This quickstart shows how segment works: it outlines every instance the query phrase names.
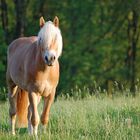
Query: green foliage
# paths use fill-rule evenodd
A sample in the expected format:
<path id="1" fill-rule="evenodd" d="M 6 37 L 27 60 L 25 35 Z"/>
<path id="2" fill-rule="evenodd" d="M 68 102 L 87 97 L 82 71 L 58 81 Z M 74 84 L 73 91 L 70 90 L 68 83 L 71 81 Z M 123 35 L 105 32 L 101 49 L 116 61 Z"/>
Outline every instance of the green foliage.
<path id="1" fill-rule="evenodd" d="M 6 101 L 8 97 L 8 93 L 6 89 L 3 87 L 4 88 L 0 88 L 0 100 L 2 101 Z"/>
<path id="2" fill-rule="evenodd" d="M 130 44 L 129 44 L 127 32 L 128 32 L 128 18 L 132 20 L 132 11 L 135 9 L 139 17 L 140 6 L 140 2 L 137 0 L 122 1 L 120 0 L 116 1 L 108 0 L 107 1 L 89 0 L 83 1 L 79 0 L 75 1 L 73 0 L 69 1 L 61 0 L 58 1 L 54 0 L 39 0 L 31 0 L 33 1 L 28 1 L 26 10 L 25 31 L 25 36 L 37 35 L 39 28 L 39 18 L 42 14 L 46 20 L 52 20 L 56 14 L 60 19 L 60 28 L 62 32 L 64 43 L 64 47 L 62 57 L 60 58 L 61 72 L 60 80 L 58 89 L 59 93 L 65 91 L 70 93 L 70 89 L 73 89 L 76 85 L 81 88 L 85 86 L 91 89 L 92 91 L 95 80 L 102 87 L 107 89 L 107 81 L 110 80 L 121 82 L 123 84 L 130 85 L 130 69 L 126 66 L 125 61 L 127 50 Z M 2 27 L 0 27 L 0 45 L 1 43 L 0 52 L 0 86 L 6 85 L 5 79 L 6 65 L 6 50 L 8 45 L 14 38 L 16 21 L 15 20 L 15 7 L 13 1 L 7 0 L 9 25 L 8 23 L 8 43 L 5 42 L 5 36 Z M 139 69 L 140 65 L 139 56 L 140 56 L 139 49 L 139 41 L 137 44 L 136 73 L 136 77 L 140 79 L 140 74 Z"/>
<path id="3" fill-rule="evenodd" d="M 3 33 L 4 35 L 4 33 L 1 27 L 0 28 L 0 39 L 1 37 L 0 41 L 0 45 L 1 43 L 0 48 L 0 87 L 1 87 L 5 86 L 5 77 L 6 67 L 6 63 L 7 53 L 6 52 L 7 48 L 4 38 Z"/>

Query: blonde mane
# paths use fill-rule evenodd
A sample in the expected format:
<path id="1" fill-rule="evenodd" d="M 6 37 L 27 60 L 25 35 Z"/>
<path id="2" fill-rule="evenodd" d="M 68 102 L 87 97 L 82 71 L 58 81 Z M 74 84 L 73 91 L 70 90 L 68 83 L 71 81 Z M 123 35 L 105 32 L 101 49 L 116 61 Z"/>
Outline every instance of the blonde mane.
<path id="1" fill-rule="evenodd" d="M 61 55 L 62 51 L 62 47 L 63 45 L 62 41 L 62 37 L 60 29 L 53 24 L 53 22 L 49 21 L 45 23 L 45 24 L 40 30 L 38 34 L 38 44 L 42 44 L 44 48 L 45 47 L 50 47 L 50 46 L 52 42 L 52 40 L 53 40 L 55 39 L 57 47 L 58 47 L 57 50 L 57 58 Z"/>

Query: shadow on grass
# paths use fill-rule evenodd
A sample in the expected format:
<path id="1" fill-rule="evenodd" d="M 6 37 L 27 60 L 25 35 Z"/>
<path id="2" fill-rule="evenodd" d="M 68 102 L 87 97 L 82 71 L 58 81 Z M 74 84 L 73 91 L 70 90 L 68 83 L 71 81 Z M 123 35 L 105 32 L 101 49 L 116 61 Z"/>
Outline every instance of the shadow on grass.
<path id="1" fill-rule="evenodd" d="M 6 124 L 0 124 L 0 132 L 5 133 L 10 133 L 11 132 L 10 125 Z M 26 128 L 16 128 L 16 134 L 22 135 L 27 134 L 28 134 L 28 129 Z"/>
<path id="2" fill-rule="evenodd" d="M 16 133 L 20 134 L 18 135 L 23 135 L 28 134 L 28 129 L 26 128 L 16 128 Z"/>
<path id="3" fill-rule="evenodd" d="M 0 124 L 0 131 L 5 132 L 9 132 L 9 125 L 5 124 Z"/>

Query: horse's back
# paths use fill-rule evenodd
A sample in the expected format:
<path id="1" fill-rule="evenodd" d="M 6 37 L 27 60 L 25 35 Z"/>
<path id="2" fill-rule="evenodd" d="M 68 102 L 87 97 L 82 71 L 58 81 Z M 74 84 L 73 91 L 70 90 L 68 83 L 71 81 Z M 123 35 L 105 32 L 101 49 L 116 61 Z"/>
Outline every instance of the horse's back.
<path id="1" fill-rule="evenodd" d="M 9 56 L 15 53 L 22 52 L 23 54 L 24 50 L 25 52 L 27 48 L 28 49 L 31 45 L 32 44 L 37 41 L 37 37 L 35 36 L 31 36 L 33 37 L 22 37 L 15 40 L 9 45 L 8 50 L 8 57 L 11 57 Z"/>

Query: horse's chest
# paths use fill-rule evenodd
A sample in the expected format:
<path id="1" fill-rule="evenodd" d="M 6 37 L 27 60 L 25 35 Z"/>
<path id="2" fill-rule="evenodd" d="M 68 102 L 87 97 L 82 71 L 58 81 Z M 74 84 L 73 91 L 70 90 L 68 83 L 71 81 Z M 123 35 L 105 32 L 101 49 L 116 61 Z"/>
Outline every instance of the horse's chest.
<path id="1" fill-rule="evenodd" d="M 53 87 L 50 82 L 46 81 L 44 82 L 38 82 L 34 83 L 33 88 L 32 88 L 34 92 L 38 93 L 42 96 L 47 96 L 52 92 L 53 88 Z"/>

